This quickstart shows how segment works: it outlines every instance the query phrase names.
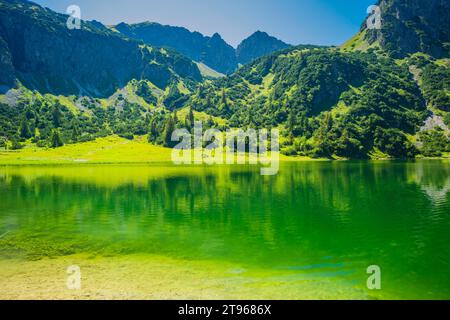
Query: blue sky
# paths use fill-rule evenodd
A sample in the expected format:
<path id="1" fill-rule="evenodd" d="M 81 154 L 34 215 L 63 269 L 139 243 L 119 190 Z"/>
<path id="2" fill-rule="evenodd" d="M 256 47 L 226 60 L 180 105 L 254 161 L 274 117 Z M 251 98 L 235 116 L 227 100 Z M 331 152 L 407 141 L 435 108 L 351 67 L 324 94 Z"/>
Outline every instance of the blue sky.
<path id="1" fill-rule="evenodd" d="M 96 19 L 106 24 L 116 24 L 120 22 L 134 23 L 146 21 L 150 21 L 185 27 L 193 31 L 198 31 L 206 35 L 211 35 L 217 31 L 228 43 L 235 46 L 242 40 L 257 30 L 265 31 L 291 44 L 310 44 L 337 45 L 341 44 L 354 35 L 359 29 L 366 16 L 366 10 L 368 6 L 377 2 L 376 0 L 34 0 L 35 2 L 59 12 L 64 12 L 69 5 L 75 4 L 80 6 L 83 19 L 88 20 Z"/>

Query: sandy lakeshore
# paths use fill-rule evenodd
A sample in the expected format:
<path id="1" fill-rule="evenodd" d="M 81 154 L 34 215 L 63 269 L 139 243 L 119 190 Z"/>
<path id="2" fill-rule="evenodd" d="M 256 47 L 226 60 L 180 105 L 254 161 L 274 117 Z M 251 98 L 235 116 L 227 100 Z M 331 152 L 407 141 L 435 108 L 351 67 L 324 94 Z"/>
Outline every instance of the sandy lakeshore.
<path id="1" fill-rule="evenodd" d="M 12 300 L 19 299 L 34 299 L 43 300 L 62 299 L 66 300 L 79 299 L 86 300 L 101 299 L 125 299 L 129 300 L 142 299 L 150 300 L 169 299 L 375 299 L 364 291 L 340 282 L 314 279 L 286 273 L 239 269 L 234 266 L 220 263 L 183 261 L 163 257 L 149 256 L 106 257 L 92 258 L 81 256 L 71 256 L 54 259 L 47 259 L 36 261 L 0 260 L 1 275 L 0 280 L 0 299 Z M 72 265 L 78 265 L 81 270 L 81 290 L 69 290 L 66 284 L 68 275 L 67 268 Z"/>

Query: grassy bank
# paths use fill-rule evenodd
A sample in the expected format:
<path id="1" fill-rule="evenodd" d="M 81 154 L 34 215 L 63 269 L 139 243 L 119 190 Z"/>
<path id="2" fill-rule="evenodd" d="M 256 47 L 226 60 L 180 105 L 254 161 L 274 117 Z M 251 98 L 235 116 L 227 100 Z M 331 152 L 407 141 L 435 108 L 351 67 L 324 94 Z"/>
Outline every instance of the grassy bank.
<path id="1" fill-rule="evenodd" d="M 115 136 L 100 138 L 90 142 L 66 145 L 60 148 L 53 149 L 49 148 L 39 148 L 33 145 L 30 145 L 21 150 L 15 151 L 7 151 L 0 152 L 0 164 L 59 164 L 82 163 L 128 163 L 163 162 L 170 161 L 171 157 L 171 150 L 169 149 L 149 144 L 145 139 L 138 139 L 132 141 Z"/>
<path id="2" fill-rule="evenodd" d="M 28 145 L 24 149 L 16 151 L 0 151 L 0 165 L 19 165 L 42 164 L 81 164 L 85 163 L 94 164 L 114 164 L 171 162 L 172 149 L 156 146 L 148 143 L 144 137 L 138 138 L 132 141 L 115 136 L 96 139 L 95 141 L 66 145 L 60 148 L 39 148 L 34 145 Z M 280 161 L 313 160 L 306 157 L 288 157 L 280 155 Z"/>

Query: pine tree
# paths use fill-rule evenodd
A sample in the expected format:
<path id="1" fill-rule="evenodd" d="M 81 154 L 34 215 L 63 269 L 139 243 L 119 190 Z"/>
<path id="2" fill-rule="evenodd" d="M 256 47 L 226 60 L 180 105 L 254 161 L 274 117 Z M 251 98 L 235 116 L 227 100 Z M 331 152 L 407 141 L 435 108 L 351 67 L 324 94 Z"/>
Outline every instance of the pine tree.
<path id="1" fill-rule="evenodd" d="M 303 112 L 298 116 L 300 117 L 299 121 L 300 133 L 301 135 L 306 136 L 309 132 L 309 126 L 308 119 L 305 113 Z"/>
<path id="2" fill-rule="evenodd" d="M 332 116 L 330 112 L 326 112 L 322 120 L 321 121 L 319 129 L 317 131 L 317 144 L 319 152 L 319 156 L 327 157 L 331 157 L 333 153 L 333 140 L 330 133 L 333 127 L 333 120 Z"/>
<path id="3" fill-rule="evenodd" d="M 151 120 L 150 125 L 148 137 L 148 142 L 153 143 L 155 143 L 157 140 L 159 135 L 158 132 L 157 122 L 155 118 Z"/>
<path id="4" fill-rule="evenodd" d="M 77 126 L 75 124 L 72 129 L 71 139 L 73 143 L 76 143 L 78 141 L 80 134 Z"/>
<path id="5" fill-rule="evenodd" d="M 222 105 L 226 105 L 228 104 L 226 94 L 224 87 L 222 90 L 221 97 L 221 101 Z"/>
<path id="6" fill-rule="evenodd" d="M 325 140 L 326 139 L 328 134 L 331 130 L 333 127 L 333 118 L 331 113 L 329 112 L 325 112 L 323 119 L 321 121 L 320 127 L 318 131 L 319 133 L 319 137 L 323 140 Z"/>
<path id="7" fill-rule="evenodd" d="M 61 138 L 59 130 L 53 128 L 51 138 L 50 140 L 52 149 L 53 148 L 57 148 L 63 146 L 64 144 Z"/>
<path id="8" fill-rule="evenodd" d="M 296 122 L 294 110 L 293 108 L 290 108 L 290 112 L 288 120 L 288 132 L 290 144 L 293 145 L 294 141 L 294 136 L 295 122 Z"/>
<path id="9" fill-rule="evenodd" d="M 163 137 L 163 142 L 165 147 L 171 147 L 173 142 L 172 141 L 172 135 L 175 129 L 175 123 L 173 118 L 169 116 L 165 124 L 165 127 Z"/>
<path id="10" fill-rule="evenodd" d="M 192 129 L 194 127 L 195 121 L 194 113 L 192 107 L 192 105 L 189 109 L 189 111 L 186 120 L 186 127 L 190 129 Z"/>
<path id="11" fill-rule="evenodd" d="M 52 111 L 52 115 L 53 125 L 56 129 L 57 128 L 61 126 L 62 112 L 61 112 L 59 103 L 55 103 L 53 106 Z"/>
<path id="12" fill-rule="evenodd" d="M 205 109 L 209 109 L 212 106 L 211 97 L 208 95 L 204 101 L 204 104 L 203 105 Z"/>
<path id="13" fill-rule="evenodd" d="M 225 89 L 222 89 L 221 104 L 221 111 L 222 115 L 227 116 L 230 114 L 230 110 L 227 97 L 226 98 L 226 94 Z"/>
<path id="14" fill-rule="evenodd" d="M 148 126 L 150 125 L 151 119 L 150 114 L 148 113 L 146 113 L 145 118 L 145 125 Z"/>
<path id="15" fill-rule="evenodd" d="M 208 118 L 206 125 L 206 128 L 213 128 L 215 125 L 215 123 L 211 115 Z"/>
<path id="16" fill-rule="evenodd" d="M 21 122 L 19 133 L 20 133 L 20 137 L 24 139 L 28 139 L 32 137 L 32 134 L 30 128 L 29 128 L 27 119 L 24 117 Z"/>

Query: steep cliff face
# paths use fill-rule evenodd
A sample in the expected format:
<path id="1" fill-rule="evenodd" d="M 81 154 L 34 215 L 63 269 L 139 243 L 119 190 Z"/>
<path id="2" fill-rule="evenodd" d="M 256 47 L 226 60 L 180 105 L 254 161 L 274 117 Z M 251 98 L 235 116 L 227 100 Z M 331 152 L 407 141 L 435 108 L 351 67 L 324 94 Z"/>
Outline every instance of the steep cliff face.
<path id="1" fill-rule="evenodd" d="M 366 24 L 363 24 L 362 31 L 365 32 L 365 39 L 370 44 L 378 43 L 381 47 L 395 57 L 400 58 L 412 53 L 423 52 L 428 54 L 436 58 L 448 57 L 450 50 L 450 0 L 380 0 L 378 4 L 381 10 L 382 26 L 380 30 L 372 29 L 367 29 Z"/>
<path id="2" fill-rule="evenodd" d="M 244 64 L 248 63 L 258 58 L 279 50 L 284 49 L 290 46 L 282 41 L 274 37 L 270 36 L 264 32 L 258 31 L 242 42 L 238 47 L 236 52 L 239 63 Z"/>
<path id="3" fill-rule="evenodd" d="M 0 36 L 0 93 L 5 92 L 9 88 L 14 85 L 15 74 L 9 49 L 6 42 Z"/>
<path id="4" fill-rule="evenodd" d="M 222 69 L 225 74 L 229 74 L 235 71 L 237 67 L 237 61 L 235 53 L 235 49 L 226 43 L 218 33 L 216 33 L 210 38 L 209 38 L 203 53 L 202 54 L 202 61 L 203 59 L 208 66 L 211 63 L 218 65 Z M 219 72 L 223 72 L 222 71 L 218 70 Z M 213 57 L 215 58 L 208 58 Z"/>
<path id="5" fill-rule="evenodd" d="M 150 45 L 162 47 L 170 47 L 196 61 L 201 62 L 222 73 L 231 73 L 236 69 L 237 63 L 234 48 L 229 45 L 217 34 L 211 37 L 204 36 L 197 32 L 191 32 L 185 28 L 162 25 L 157 23 L 146 22 L 146 23 L 135 24 L 131 25 L 124 23 L 115 26 L 115 29 L 125 36 L 134 39 L 141 40 Z"/>
<path id="6" fill-rule="evenodd" d="M 59 14 L 30 2 L 11 0 L 0 0 L 0 34 L 7 46 L 8 50 L 0 43 L 0 52 L 2 52 L 2 63 L 7 65 L 6 71 L 2 71 L 2 81 L 10 83 L 13 73 L 26 87 L 45 92 L 60 94 L 80 94 L 96 96 L 109 96 L 118 88 L 122 87 L 132 79 L 147 79 L 161 88 L 165 88 L 171 80 L 180 77 L 197 81 L 202 79 L 196 64 L 179 54 L 142 45 L 135 41 L 125 39 L 104 28 L 99 28 L 94 24 L 83 21 L 81 30 L 69 30 L 66 26 L 67 16 Z M 8 62 L 8 51 L 11 58 L 13 70 Z"/>

